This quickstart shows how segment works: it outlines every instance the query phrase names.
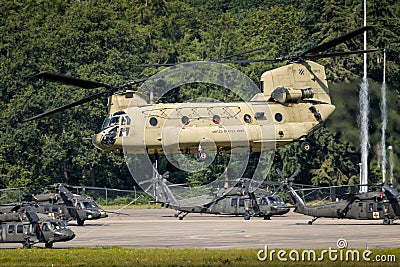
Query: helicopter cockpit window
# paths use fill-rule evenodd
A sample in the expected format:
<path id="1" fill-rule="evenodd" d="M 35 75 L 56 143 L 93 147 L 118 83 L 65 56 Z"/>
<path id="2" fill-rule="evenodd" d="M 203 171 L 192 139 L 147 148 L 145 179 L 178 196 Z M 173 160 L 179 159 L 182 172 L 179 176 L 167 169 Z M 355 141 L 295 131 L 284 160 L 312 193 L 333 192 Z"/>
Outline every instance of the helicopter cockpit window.
<path id="1" fill-rule="evenodd" d="M 122 118 L 121 125 L 130 125 L 131 121 L 131 119 L 127 116 L 123 116 Z"/>
<path id="2" fill-rule="evenodd" d="M 54 221 L 52 222 L 51 223 L 51 228 L 54 229 L 58 229 L 56 230 L 63 228 L 61 226 L 58 222 Z"/>
<path id="3" fill-rule="evenodd" d="M 44 223 L 42 227 L 42 231 L 50 231 L 50 228 L 48 224 L 46 223 Z"/>
<path id="4" fill-rule="evenodd" d="M 232 198 L 231 201 L 231 205 L 232 207 L 236 207 L 237 205 L 237 198 Z"/>
<path id="5" fill-rule="evenodd" d="M 82 206 L 83 204 L 84 208 L 89 209 L 97 208 L 97 204 L 96 206 L 93 202 L 85 201 L 81 203 Z"/>
<path id="6" fill-rule="evenodd" d="M 112 117 L 110 121 L 110 126 L 118 125 L 119 123 L 119 118 L 121 117 L 117 116 L 116 117 Z"/>
<path id="7" fill-rule="evenodd" d="M 102 127 L 102 129 L 104 129 L 108 127 L 110 123 L 110 119 L 107 117 L 104 121 Z"/>
<path id="8" fill-rule="evenodd" d="M 244 198 L 240 198 L 239 201 L 239 207 L 244 207 L 245 202 L 244 204 L 245 201 Z"/>
<path id="9" fill-rule="evenodd" d="M 266 198 L 263 197 L 261 200 L 261 205 L 267 206 L 268 204 L 268 200 L 267 202 Z"/>

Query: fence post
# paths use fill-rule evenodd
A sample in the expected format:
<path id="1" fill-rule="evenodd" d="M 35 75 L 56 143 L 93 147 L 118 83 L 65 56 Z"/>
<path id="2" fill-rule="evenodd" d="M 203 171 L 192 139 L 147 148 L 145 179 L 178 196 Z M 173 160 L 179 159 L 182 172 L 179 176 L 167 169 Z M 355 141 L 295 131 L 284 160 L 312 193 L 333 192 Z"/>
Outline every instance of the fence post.
<path id="1" fill-rule="evenodd" d="M 106 186 L 105 188 L 104 186 L 105 190 L 105 194 L 106 202 L 106 207 L 108 204 L 108 194 Z"/>

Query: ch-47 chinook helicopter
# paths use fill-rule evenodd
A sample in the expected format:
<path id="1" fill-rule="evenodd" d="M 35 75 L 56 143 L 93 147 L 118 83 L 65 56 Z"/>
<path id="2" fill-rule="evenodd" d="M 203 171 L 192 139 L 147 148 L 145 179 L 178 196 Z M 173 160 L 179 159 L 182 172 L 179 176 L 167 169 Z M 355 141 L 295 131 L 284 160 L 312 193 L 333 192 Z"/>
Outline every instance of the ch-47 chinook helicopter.
<path id="1" fill-rule="evenodd" d="M 60 217 L 67 221 L 76 220 L 78 225 L 82 226 L 86 220 L 94 220 L 108 217 L 107 212 L 100 208 L 98 204 L 92 199 L 84 197 L 80 195 L 76 195 L 69 191 L 64 184 L 58 184 L 56 186 L 59 193 L 43 193 L 26 196 L 25 201 L 33 202 L 34 209 L 39 213 L 49 214 L 53 217 Z"/>
<path id="2" fill-rule="evenodd" d="M 194 103 L 149 103 L 143 94 L 132 89 L 134 85 L 151 80 L 162 85 L 163 75 L 115 86 L 48 72 L 41 72 L 33 77 L 80 87 L 85 89 L 104 88 L 106 90 L 30 118 L 24 121 L 36 120 L 97 99 L 105 95 L 109 96 L 108 113 L 100 132 L 92 137 L 93 144 L 100 149 L 112 152 L 155 155 L 176 154 L 193 154 L 198 161 L 204 160 L 209 153 L 230 153 L 242 147 L 248 152 L 270 151 L 277 147 L 297 141 L 303 141 L 302 146 L 303 150 L 310 150 L 310 144 L 304 141 L 310 134 L 319 129 L 336 107 L 331 102 L 324 66 L 309 60 L 314 59 L 372 52 L 379 49 L 362 50 L 343 52 L 321 53 L 362 33 L 371 27 L 362 27 L 296 55 L 283 57 L 254 60 L 225 61 L 220 63 L 246 63 L 266 61 L 277 62 L 288 61 L 288 65 L 264 72 L 261 76 L 262 92 L 256 94 L 248 101 L 218 104 L 214 102 Z M 212 140 L 214 146 L 201 145 L 204 140 Z M 163 129 L 166 124 L 177 126 L 167 130 Z M 235 144 L 230 143 L 233 137 Z"/>
<path id="3" fill-rule="evenodd" d="M 62 220 L 57 220 L 46 215 L 38 213 L 29 205 L 18 205 L 14 206 L 4 206 L 0 208 L 0 243 L 22 243 L 24 248 L 30 248 L 37 243 L 45 243 L 45 248 L 52 248 L 54 243 L 72 240 L 75 236 L 74 232 L 70 229 L 67 226 Z"/>
<path id="4" fill-rule="evenodd" d="M 279 169 L 278 172 L 282 179 L 282 186 L 288 195 L 290 200 L 295 206 L 294 212 L 314 217 L 314 218 L 307 223 L 311 225 L 317 218 L 332 218 L 343 219 L 366 220 L 374 220 L 383 219 L 383 224 L 387 225 L 392 224 L 394 220 L 399 218 L 400 214 L 400 193 L 390 184 L 384 183 L 378 186 L 381 188 L 378 191 L 364 192 L 353 194 L 348 194 L 346 198 L 331 203 L 310 206 L 306 205 L 302 199 L 292 187 L 288 181 L 289 179 L 284 178 Z"/>
<path id="5" fill-rule="evenodd" d="M 160 203 L 165 207 L 174 209 L 178 212 L 174 215 L 181 220 L 190 213 L 198 213 L 222 215 L 232 215 L 243 216 L 244 220 L 248 220 L 252 217 L 262 217 L 266 220 L 270 220 L 272 216 L 283 215 L 289 212 L 289 209 L 280 197 L 272 193 L 260 188 L 250 191 L 249 188 L 249 184 L 253 181 L 250 179 L 245 178 L 241 178 L 233 180 L 219 181 L 224 184 L 218 188 L 208 197 L 209 201 L 205 201 L 205 204 L 199 205 L 194 205 L 189 203 L 181 202 L 179 206 L 169 203 L 167 199 Z M 166 186 L 164 186 L 164 193 L 170 189 Z M 163 175 L 162 179 L 165 179 L 165 175 Z"/>

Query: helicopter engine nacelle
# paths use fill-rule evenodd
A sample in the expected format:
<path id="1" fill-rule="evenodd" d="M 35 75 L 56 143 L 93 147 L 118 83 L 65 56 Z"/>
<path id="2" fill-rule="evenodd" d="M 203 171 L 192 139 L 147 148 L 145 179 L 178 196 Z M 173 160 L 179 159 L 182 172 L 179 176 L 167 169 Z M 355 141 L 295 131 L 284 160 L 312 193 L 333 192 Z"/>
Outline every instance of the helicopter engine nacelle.
<path id="1" fill-rule="evenodd" d="M 300 89 L 295 89 L 282 87 L 278 87 L 271 93 L 271 97 L 276 101 L 282 104 L 289 103 L 296 103 L 301 100 L 313 98 L 314 94 L 312 88 Z"/>

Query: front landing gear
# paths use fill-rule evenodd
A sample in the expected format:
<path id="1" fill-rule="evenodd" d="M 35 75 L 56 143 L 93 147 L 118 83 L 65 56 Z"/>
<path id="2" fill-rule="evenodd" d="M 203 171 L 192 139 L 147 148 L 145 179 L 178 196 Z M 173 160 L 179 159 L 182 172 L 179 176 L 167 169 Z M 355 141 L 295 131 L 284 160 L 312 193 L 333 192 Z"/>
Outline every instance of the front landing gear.
<path id="1" fill-rule="evenodd" d="M 194 154 L 194 159 L 195 157 L 196 161 L 201 162 L 206 160 L 208 156 L 206 152 L 204 150 L 200 149 L 199 151 Z"/>
<path id="2" fill-rule="evenodd" d="M 307 223 L 310 225 L 312 225 L 314 221 L 315 221 L 319 218 L 317 217 L 315 217 Z"/>
<path id="3" fill-rule="evenodd" d="M 309 142 L 305 141 L 303 141 L 300 146 L 301 150 L 304 152 L 310 152 L 311 150 L 311 144 Z"/>

